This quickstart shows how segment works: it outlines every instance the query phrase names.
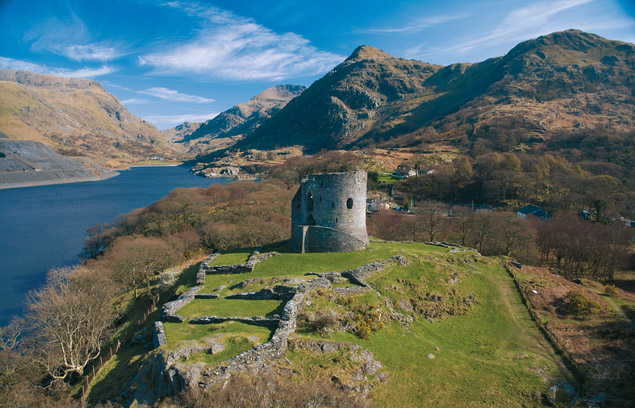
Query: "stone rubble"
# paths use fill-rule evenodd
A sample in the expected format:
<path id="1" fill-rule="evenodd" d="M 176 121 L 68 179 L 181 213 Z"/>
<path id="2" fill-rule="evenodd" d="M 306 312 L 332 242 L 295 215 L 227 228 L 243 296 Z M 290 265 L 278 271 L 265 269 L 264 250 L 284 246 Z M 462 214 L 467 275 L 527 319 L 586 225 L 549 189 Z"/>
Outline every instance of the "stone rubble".
<path id="1" fill-rule="evenodd" d="M 276 328 L 270 340 L 221 363 L 209 367 L 204 363 L 189 364 L 185 361 L 191 354 L 203 351 L 210 352 L 210 344 L 189 343 L 171 353 L 164 351 L 159 353 L 155 359 L 153 373 L 158 395 L 177 395 L 184 389 L 192 387 L 208 388 L 226 380 L 234 373 L 263 369 L 273 360 L 284 356 L 288 346 L 289 335 L 295 331 L 297 316 L 301 308 L 306 292 L 319 288 L 332 288 L 332 283 L 347 279 L 355 283 L 359 282 L 363 290 L 368 290 L 372 287 L 364 280 L 391 264 L 408 265 L 407 259 L 400 254 L 387 260 L 375 262 L 341 273 L 310 273 L 317 277 L 296 285 L 277 285 L 272 288 L 254 292 L 241 293 L 225 296 L 229 299 L 275 299 L 287 301 L 280 315 L 248 317 L 228 317 L 208 316 L 191 319 L 190 323 L 199 324 L 209 324 L 236 321 L 249 324 Z M 197 292 L 201 290 L 203 286 L 197 286 L 182 294 L 178 299 L 163 306 L 161 317 L 163 321 L 183 322 L 186 318 L 175 312 L 195 298 Z M 372 359 L 372 355 L 368 350 L 362 349 L 360 359 L 364 360 L 363 369 L 364 375 L 371 374 L 380 369 L 382 365 Z M 259 248 L 250 255 L 248 262 L 253 270 L 254 264 L 276 254 L 274 253 L 258 254 Z M 201 265 L 199 272 L 209 273 L 214 268 L 206 265 L 214 258 L 211 257 Z M 163 326 L 161 322 L 155 322 L 155 337 L 159 338 Z M 323 351 L 332 347 L 333 344 L 320 343 Z M 204 294 L 199 296 L 215 295 Z"/>

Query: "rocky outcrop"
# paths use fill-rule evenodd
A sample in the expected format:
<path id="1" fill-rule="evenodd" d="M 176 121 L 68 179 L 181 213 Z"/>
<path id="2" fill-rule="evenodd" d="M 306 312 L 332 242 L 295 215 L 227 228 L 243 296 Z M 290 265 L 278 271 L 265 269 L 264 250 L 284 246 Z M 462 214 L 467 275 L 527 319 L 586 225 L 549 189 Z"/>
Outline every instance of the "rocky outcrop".
<path id="1" fill-rule="evenodd" d="M 99 180 L 101 176 L 106 176 L 110 172 L 102 168 L 96 167 L 93 172 L 78 160 L 60 155 L 44 144 L 32 141 L 6 140 L 0 140 L 0 188 L 8 188 L 24 186 Z M 111 171 L 110 175 L 119 174 Z"/>

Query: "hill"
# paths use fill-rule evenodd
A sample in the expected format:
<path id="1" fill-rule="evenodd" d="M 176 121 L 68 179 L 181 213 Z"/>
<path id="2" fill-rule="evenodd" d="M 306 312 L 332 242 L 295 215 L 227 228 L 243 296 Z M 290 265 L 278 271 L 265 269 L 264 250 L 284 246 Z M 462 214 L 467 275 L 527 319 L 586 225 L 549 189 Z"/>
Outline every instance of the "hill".
<path id="1" fill-rule="evenodd" d="M 172 155 L 161 133 L 152 125 L 130 113 L 114 96 L 103 89 L 100 84 L 92 80 L 64 78 L 24 71 L 0 70 L 0 131 L 11 140 L 29 140 L 42 143 L 50 147 L 57 153 L 68 156 L 85 157 L 103 162 L 105 166 L 116 167 L 124 166 L 156 156 Z"/>
<path id="2" fill-rule="evenodd" d="M 515 292 L 512 281 L 498 261 L 481 257 L 474 251 L 450 251 L 446 248 L 410 243 L 372 243 L 367 250 L 354 252 L 301 254 L 289 253 L 284 243 L 262 247 L 263 255 L 275 250 L 257 264 L 251 273 L 211 272 L 201 282 L 196 276 L 197 267 L 186 270 L 178 281 L 181 296 L 177 302 L 164 306 L 162 315 L 165 340 L 155 352 L 149 352 L 138 346 L 126 353 L 135 364 L 119 358 L 111 360 L 100 372 L 91 390 L 89 402 L 117 398 L 131 403 L 178 390 L 195 393 L 198 400 L 212 405 L 225 386 L 238 398 L 249 398 L 249 394 L 263 392 L 258 386 L 236 389 L 237 377 L 247 375 L 251 384 L 261 376 L 276 384 L 294 383 L 294 391 L 277 388 L 289 398 L 301 394 L 305 384 L 321 383 L 319 395 L 342 395 L 345 401 L 373 401 L 379 406 L 457 406 L 470 402 L 476 406 L 539 406 L 541 399 L 555 401 L 557 388 L 560 406 L 574 397 L 564 392 L 566 383 L 573 380 L 546 343 Z M 243 248 L 222 253 L 205 262 L 211 268 L 245 263 L 254 248 Z M 297 320 L 285 335 L 279 327 L 291 315 Z M 372 261 L 378 267 L 367 269 L 363 279 L 356 273 Z M 281 354 L 274 350 L 279 342 L 285 342 Z M 153 374 L 147 376 L 135 375 L 137 370 Z M 152 330 L 150 322 L 140 332 Z"/>
<path id="3" fill-rule="evenodd" d="M 7 188 L 47 184 L 52 183 L 56 184 L 67 182 L 90 181 L 109 175 L 116 175 L 116 172 L 111 172 L 93 163 L 86 161 L 81 162 L 75 159 L 60 155 L 41 143 L 30 141 L 16 141 L 4 139 L 0 139 L 0 188 Z"/>
<path id="4" fill-rule="evenodd" d="M 635 45 L 611 40 L 576 30 L 567 30 L 520 43 L 504 56 L 473 64 L 464 63 L 441 66 L 397 58 L 369 46 L 360 47 L 348 58 L 237 144 L 241 149 L 254 148 L 266 149 L 301 144 L 309 154 L 323 149 L 407 146 L 423 150 L 432 142 L 460 148 L 462 152 L 474 155 L 489 151 L 563 152 L 572 156 L 571 148 L 578 143 L 582 156 L 576 160 L 613 161 L 623 166 L 626 159 L 622 147 L 633 143 L 632 125 L 635 121 L 635 99 L 632 93 L 635 61 Z M 598 139 L 607 139 L 609 143 L 599 143 Z"/>
<path id="5" fill-rule="evenodd" d="M 181 144 L 184 149 L 191 153 L 205 153 L 215 149 L 230 146 L 247 134 L 252 132 L 269 118 L 273 116 L 291 100 L 302 93 L 306 87 L 299 85 L 278 85 L 265 90 L 246 102 L 236 105 L 213 118 L 201 124 L 183 124 L 163 132 L 167 135 L 171 135 L 170 142 L 177 144 Z"/>

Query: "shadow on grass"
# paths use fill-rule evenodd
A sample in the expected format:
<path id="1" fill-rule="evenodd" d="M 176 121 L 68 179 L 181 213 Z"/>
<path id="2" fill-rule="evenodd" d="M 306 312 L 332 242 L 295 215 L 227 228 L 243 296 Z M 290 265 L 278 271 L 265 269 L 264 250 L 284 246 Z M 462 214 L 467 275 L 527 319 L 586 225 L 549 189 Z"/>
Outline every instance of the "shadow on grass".
<path id="1" fill-rule="evenodd" d="M 155 354 L 150 354 L 153 337 L 154 322 L 160 319 L 161 305 L 176 297 L 183 287 L 196 285 L 196 275 L 200 262 L 187 268 L 180 274 L 175 283 L 167 293 L 162 294 L 156 310 L 150 314 L 144 323 L 138 324 L 151 304 L 151 300 L 144 292 L 128 311 L 124 317 L 119 320 L 123 324 L 118 328 L 118 332 L 113 339 L 113 343 L 121 341 L 121 347 L 118 353 L 106 364 L 100 369 L 94 381 L 88 397 L 88 402 L 93 404 L 108 400 L 117 401 L 121 398 L 121 390 L 127 386 L 135 377 L 143 366 L 150 363 Z M 154 283 L 158 285 L 158 280 Z"/>

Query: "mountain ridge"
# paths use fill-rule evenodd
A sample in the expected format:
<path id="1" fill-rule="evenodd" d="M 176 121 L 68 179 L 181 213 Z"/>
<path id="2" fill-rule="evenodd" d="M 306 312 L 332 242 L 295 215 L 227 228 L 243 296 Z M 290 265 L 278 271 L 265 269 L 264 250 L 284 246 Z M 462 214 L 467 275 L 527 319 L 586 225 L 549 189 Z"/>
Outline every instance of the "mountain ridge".
<path id="1" fill-rule="evenodd" d="M 634 88 L 635 45 L 611 40 L 577 30 L 566 30 L 519 43 L 504 56 L 496 57 L 477 63 L 460 63 L 443 66 L 393 57 L 371 46 L 358 46 L 346 60 L 312 84 L 309 88 L 236 144 L 241 149 L 255 148 L 268 149 L 301 144 L 309 154 L 325 149 L 399 145 L 411 146 L 447 138 L 445 133 L 452 128 L 461 130 L 456 142 L 468 149 L 508 151 L 522 144 L 539 148 L 555 134 L 615 127 L 617 132 L 628 132 L 630 123 L 635 122 L 633 96 L 630 90 Z M 619 101 L 614 113 L 607 114 L 604 104 Z M 500 140 L 505 126 L 512 132 L 510 140 Z"/>
<path id="2" fill-rule="evenodd" d="M 191 127 L 191 131 L 180 131 L 175 128 L 164 131 L 174 145 L 182 144 L 181 148 L 196 153 L 204 153 L 211 148 L 215 148 L 232 145 L 243 136 L 255 129 L 285 106 L 289 101 L 304 91 L 305 87 L 301 85 L 278 85 L 266 89 L 247 101 L 236 105 L 207 121 Z"/>
<path id="3" fill-rule="evenodd" d="M 0 70 L 0 131 L 12 140 L 30 140 L 42 143 L 52 148 L 58 153 L 68 156 L 85 157 L 103 162 L 107 167 L 125 167 L 153 156 L 162 156 L 174 154 L 165 142 L 163 136 L 154 126 L 130 113 L 115 96 L 105 91 L 99 83 L 93 80 L 65 78 L 19 70 Z"/>

